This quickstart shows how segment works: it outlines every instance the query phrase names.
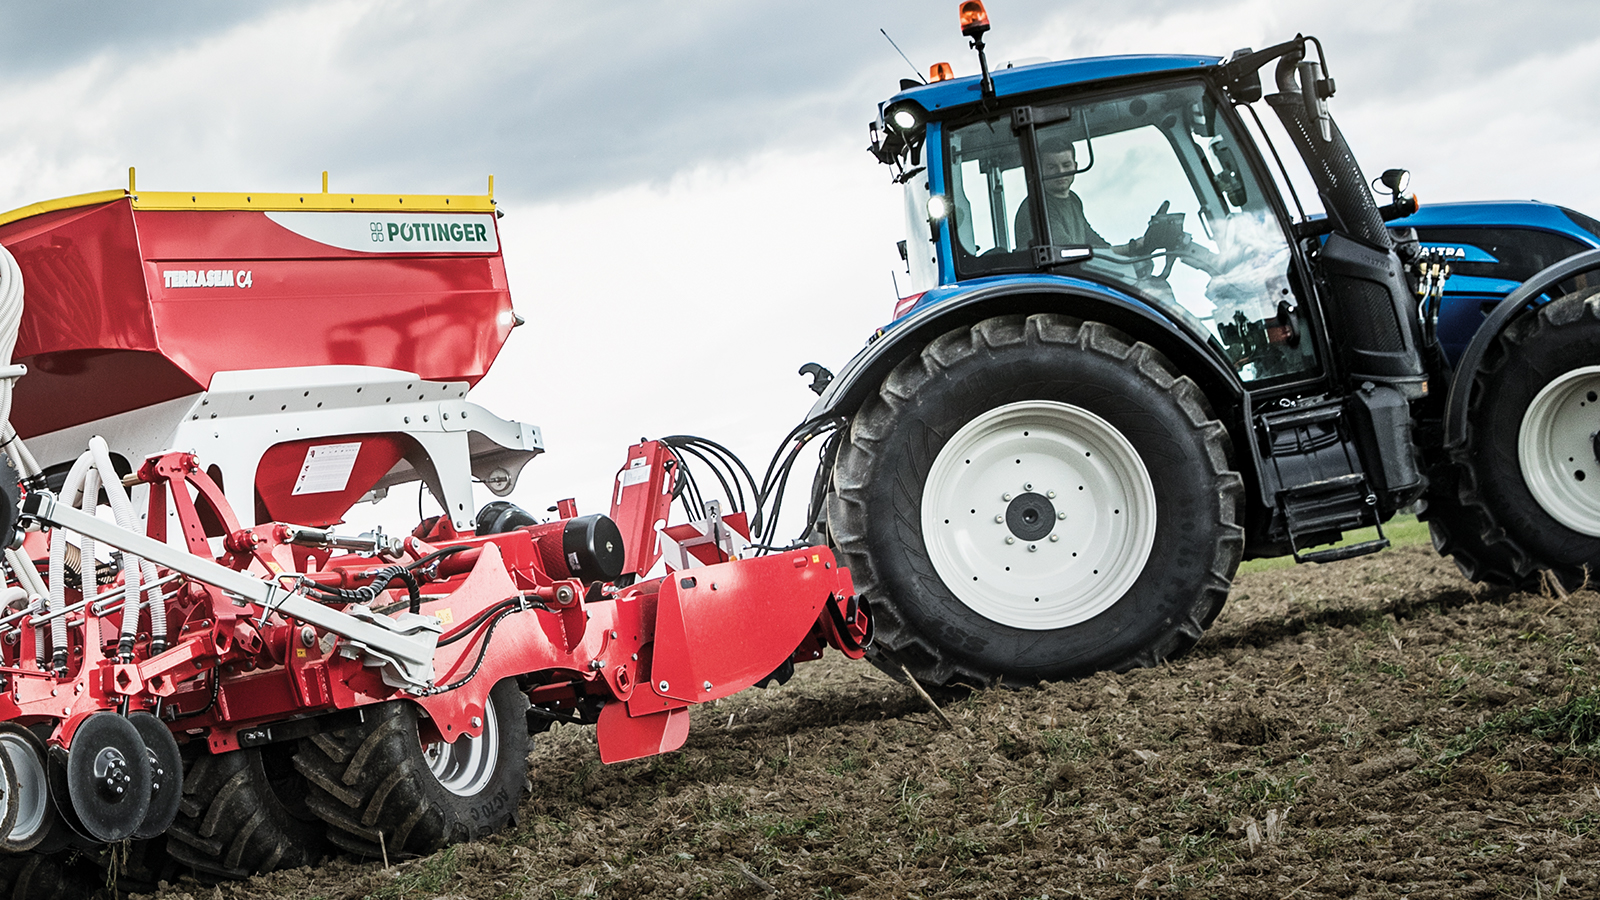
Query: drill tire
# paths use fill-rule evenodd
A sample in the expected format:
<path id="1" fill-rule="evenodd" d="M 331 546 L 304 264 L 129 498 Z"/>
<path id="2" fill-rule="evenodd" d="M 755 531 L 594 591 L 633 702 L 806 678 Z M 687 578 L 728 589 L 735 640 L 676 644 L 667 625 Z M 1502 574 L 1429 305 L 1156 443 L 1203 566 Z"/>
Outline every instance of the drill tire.
<path id="1" fill-rule="evenodd" d="M 313 736 L 302 741 L 294 763 L 311 784 L 308 806 L 327 826 L 328 839 L 343 850 L 365 857 L 394 859 L 431 854 L 448 845 L 490 835 L 513 821 L 526 790 L 529 737 L 526 720 L 527 698 L 509 678 L 494 686 L 487 703 L 494 713 L 485 726 L 485 735 L 493 733 L 493 757 L 483 769 L 484 776 L 455 791 L 445 785 L 430 767 L 419 737 L 419 707 L 400 700 L 373 707 L 360 727 Z"/>
<path id="2" fill-rule="evenodd" d="M 902 664 L 919 683 L 931 686 L 1021 684 L 1157 665 L 1188 652 L 1222 609 L 1243 549 L 1243 529 L 1237 524 L 1244 483 L 1231 466 L 1229 437 L 1193 381 L 1177 374 L 1160 352 L 1105 325 L 1057 315 L 996 317 L 946 333 L 897 366 L 854 418 L 835 464 L 828 510 L 829 535 L 860 589 L 873 603 L 876 633 L 868 659 L 899 679 Z M 1048 410 L 1051 402 L 1089 411 L 1127 439 L 1154 488 L 1154 538 L 1147 560 L 1120 597 L 1107 587 L 1109 605 L 1086 620 L 1051 628 L 1043 617 L 1029 629 L 993 620 L 953 593 L 936 570 L 922 530 L 924 488 L 940 454 L 966 424 L 999 410 L 1031 406 Z"/>
<path id="3" fill-rule="evenodd" d="M 289 745 L 273 745 L 218 754 L 204 753 L 195 758 L 187 773 L 177 819 L 166 834 L 168 855 L 204 880 L 239 879 L 284 868 L 312 865 L 320 861 L 328 849 L 320 824 L 304 805 L 308 786 L 289 761 Z"/>

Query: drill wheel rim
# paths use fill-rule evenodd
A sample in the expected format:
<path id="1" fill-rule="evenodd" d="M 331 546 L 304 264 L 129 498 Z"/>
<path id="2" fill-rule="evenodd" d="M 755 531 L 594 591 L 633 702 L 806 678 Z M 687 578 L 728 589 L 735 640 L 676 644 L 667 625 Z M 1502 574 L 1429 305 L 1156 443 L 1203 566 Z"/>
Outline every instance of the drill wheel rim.
<path id="1" fill-rule="evenodd" d="M 499 754 L 499 733 L 494 703 L 485 703 L 482 734 L 477 737 L 463 735 L 453 742 L 440 741 L 427 744 L 423 748 L 424 759 L 433 775 L 446 790 L 461 797 L 473 797 L 483 790 L 494 777 Z"/>
<path id="2" fill-rule="evenodd" d="M 1136 448 L 1113 424 L 1085 408 L 1054 401 L 1033 400 L 1002 405 L 975 417 L 953 435 L 932 463 L 922 492 L 922 532 L 929 558 L 942 581 L 963 604 L 989 620 L 1018 629 L 1044 631 L 1079 625 L 1105 612 L 1130 590 L 1144 569 L 1154 544 L 1157 514 L 1153 481 Z"/>
<path id="3" fill-rule="evenodd" d="M 35 848 L 50 832 L 55 822 L 54 808 L 50 798 L 44 746 L 32 732 L 14 723 L 0 723 L 0 752 L 6 756 L 15 777 L 15 789 L 10 796 L 17 811 L 15 822 L 7 835 L 0 839 L 0 851 L 20 852 Z"/>
<path id="4" fill-rule="evenodd" d="M 1600 365 L 1574 368 L 1552 380 L 1535 396 L 1524 415 L 1518 435 L 1518 459 L 1525 484 L 1540 507 L 1560 524 L 1589 537 L 1600 537 L 1600 437 Z"/>

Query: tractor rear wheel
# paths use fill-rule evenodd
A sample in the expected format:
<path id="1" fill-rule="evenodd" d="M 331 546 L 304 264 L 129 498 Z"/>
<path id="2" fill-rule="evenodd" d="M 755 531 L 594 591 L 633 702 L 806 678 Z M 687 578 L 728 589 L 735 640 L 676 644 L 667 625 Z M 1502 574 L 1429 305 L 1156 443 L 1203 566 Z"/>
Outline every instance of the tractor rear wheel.
<path id="1" fill-rule="evenodd" d="M 507 825 L 516 813 L 526 788 L 529 735 L 526 720 L 527 698 L 509 678 L 494 686 L 486 703 L 482 736 L 424 744 L 419 734 L 419 707 L 400 700 L 373 707 L 361 727 L 316 736 L 303 740 L 294 762 L 310 783 L 309 808 L 326 823 L 330 841 L 349 852 L 373 858 L 426 855 L 454 843 L 488 835 Z"/>
<path id="2" fill-rule="evenodd" d="M 1454 452 L 1439 486 L 1431 490 L 1427 517 L 1437 550 L 1453 557 L 1464 574 L 1474 580 L 1527 589 L 1538 587 L 1542 572 L 1548 571 L 1569 589 L 1600 575 L 1600 364 L 1600 289 L 1591 288 L 1557 299 L 1511 322 L 1488 352 L 1472 380 L 1464 444 Z"/>
<path id="3" fill-rule="evenodd" d="M 292 765 L 290 745 L 271 745 L 216 754 L 201 753 L 188 768 L 177 818 L 167 833 L 167 854 L 203 877 L 240 879 L 278 869 L 315 864 L 328 850 L 319 822 L 306 807 L 307 784 Z"/>
<path id="4" fill-rule="evenodd" d="M 1099 323 L 1043 314 L 989 319 L 945 334 L 899 365 L 855 417 L 836 462 L 828 516 L 831 536 L 862 592 L 873 601 L 877 636 L 869 658 L 893 675 L 902 667 L 928 685 L 1026 683 L 1157 664 L 1187 652 L 1219 613 L 1241 556 L 1244 536 L 1237 522 L 1243 482 L 1230 465 L 1228 432 L 1210 415 L 1202 392 L 1155 350 Z"/>

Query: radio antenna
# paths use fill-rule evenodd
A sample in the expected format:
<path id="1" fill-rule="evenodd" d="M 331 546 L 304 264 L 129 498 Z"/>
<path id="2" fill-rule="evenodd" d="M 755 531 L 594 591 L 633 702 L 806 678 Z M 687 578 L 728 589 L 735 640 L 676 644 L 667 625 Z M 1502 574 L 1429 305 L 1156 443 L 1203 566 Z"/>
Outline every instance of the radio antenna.
<path id="1" fill-rule="evenodd" d="M 927 82 L 918 69 L 909 59 L 888 34 L 885 29 L 880 28 L 880 32 L 913 71 L 921 83 L 926 84 Z"/>

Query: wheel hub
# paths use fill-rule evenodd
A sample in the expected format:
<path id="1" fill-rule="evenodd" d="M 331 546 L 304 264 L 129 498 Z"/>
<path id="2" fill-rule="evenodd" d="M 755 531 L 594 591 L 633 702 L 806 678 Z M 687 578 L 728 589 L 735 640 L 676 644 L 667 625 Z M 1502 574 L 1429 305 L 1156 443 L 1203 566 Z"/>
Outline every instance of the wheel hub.
<path id="1" fill-rule="evenodd" d="M 974 418 L 952 436 L 932 463 L 923 489 L 921 517 L 928 558 L 951 594 L 976 613 L 1004 625 L 1025 630 L 1050 630 L 1078 624 L 1102 613 L 1125 594 L 1143 570 L 1154 541 L 1156 505 L 1150 476 L 1132 443 L 1106 420 L 1083 408 L 1052 401 L 1023 401 L 998 407 Z"/>
<path id="2" fill-rule="evenodd" d="M 1005 512 L 1006 525 L 1017 539 L 1027 541 L 1036 541 L 1045 537 L 1053 530 L 1056 524 L 1056 509 L 1047 497 L 1030 490 L 1012 499 Z"/>
<path id="3" fill-rule="evenodd" d="M 1518 437 L 1518 459 L 1525 484 L 1540 507 L 1559 523 L 1589 537 L 1600 537 L 1600 428 L 1600 365 L 1576 368 L 1552 380 L 1535 396 L 1523 418 Z"/>

